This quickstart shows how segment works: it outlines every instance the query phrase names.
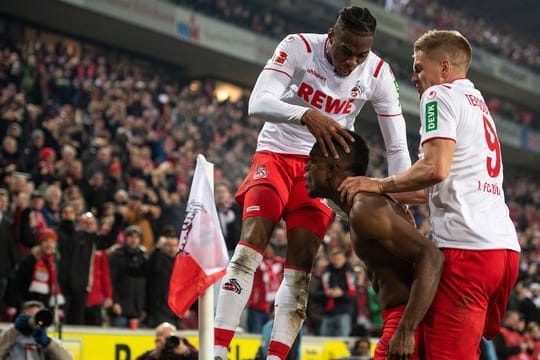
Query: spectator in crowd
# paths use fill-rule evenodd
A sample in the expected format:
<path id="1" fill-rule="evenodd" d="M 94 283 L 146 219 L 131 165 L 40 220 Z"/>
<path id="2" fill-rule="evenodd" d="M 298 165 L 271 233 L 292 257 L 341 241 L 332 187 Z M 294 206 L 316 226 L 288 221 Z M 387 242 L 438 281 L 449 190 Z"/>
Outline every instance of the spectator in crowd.
<path id="1" fill-rule="evenodd" d="M 6 330 L 0 333 L 0 359 L 13 360 L 25 359 L 54 360 L 69 360 L 73 359 L 69 352 L 63 347 L 61 343 L 48 336 L 45 327 L 33 324 L 31 319 L 41 310 L 45 308 L 41 302 L 37 301 L 27 301 L 21 305 L 21 312 L 15 320 L 13 325 Z"/>
<path id="2" fill-rule="evenodd" d="M 5 136 L 2 140 L 2 145 L 0 153 L 0 167 L 5 168 L 16 166 L 14 167 L 21 168 L 20 161 L 19 148 L 17 139 L 12 136 Z"/>
<path id="3" fill-rule="evenodd" d="M 176 336 L 176 327 L 169 323 L 165 322 L 158 325 L 155 330 L 156 337 L 155 338 L 155 345 L 154 349 L 148 351 L 136 358 L 136 360 L 193 360 L 198 359 L 198 350 L 185 338 Z"/>
<path id="4" fill-rule="evenodd" d="M 146 289 L 147 293 L 146 312 L 147 316 L 146 321 L 146 325 L 153 328 L 164 322 L 170 323 L 176 326 L 180 325 L 178 317 L 172 311 L 168 305 L 169 284 L 172 271 L 179 242 L 179 237 L 176 231 L 171 227 L 164 227 L 162 231 L 155 248 L 149 257 L 147 268 L 147 276 Z"/>
<path id="5" fill-rule="evenodd" d="M 321 247 L 317 256 L 316 256 L 312 270 L 312 275 L 310 283 L 309 300 L 306 315 L 306 320 L 308 327 L 310 333 L 314 335 L 321 335 L 321 329 L 320 329 L 325 307 L 325 299 L 324 295 L 321 291 L 322 287 L 322 275 L 330 263 L 325 252 L 320 250 L 324 249 Z"/>
<path id="6" fill-rule="evenodd" d="M 177 228 L 181 227 L 182 222 L 186 215 L 186 205 L 185 200 L 182 195 L 180 191 L 174 189 L 169 192 L 169 191 L 162 190 L 160 196 L 161 216 L 156 220 L 158 228 L 170 227 Z"/>
<path id="7" fill-rule="evenodd" d="M 332 218 L 332 212 L 323 201 L 308 198 L 305 189 L 304 169 L 311 146 L 317 140 L 326 156 L 338 156 L 332 139 L 337 139 L 339 144 L 348 150 L 347 142 L 353 140 L 345 128 L 352 129 L 357 115 L 366 101 L 370 100 L 375 109 L 387 148 L 390 173 L 405 169 L 411 165 L 406 142 L 406 129 L 392 72 L 387 64 L 371 51 L 376 21 L 368 9 L 351 6 L 340 10 L 335 24 L 327 34 L 300 34 L 287 36 L 278 46 L 257 80 L 250 98 L 249 113 L 267 120 L 259 136 L 257 151 L 253 158 L 249 172 L 237 193 L 236 199 L 243 207 L 242 236 L 228 267 L 218 299 L 215 321 L 215 353 L 217 358 L 224 358 L 240 319 L 240 315 L 247 302 L 255 271 L 262 259 L 262 254 L 270 239 L 272 232 L 282 218 L 286 222 L 288 245 L 284 278 L 276 297 L 277 307 L 269 354 L 283 359 L 286 355 L 305 319 L 310 270 L 317 250 Z M 356 78 L 374 76 L 369 90 L 360 89 Z M 244 291 L 230 291 L 236 288 L 227 283 L 233 278 Z M 360 92 L 370 95 L 360 99 Z M 335 101 L 332 106 L 328 101 Z"/>
<path id="8" fill-rule="evenodd" d="M 147 253 L 150 253 L 154 247 L 154 239 L 153 230 L 151 225 L 151 221 L 158 218 L 162 212 L 159 206 L 145 202 L 145 198 L 142 194 L 134 192 L 130 192 L 127 206 L 124 215 L 125 219 L 128 224 L 137 226 L 141 232 L 141 244 Z M 144 180 L 138 179 L 139 182 L 144 183 Z"/>
<path id="9" fill-rule="evenodd" d="M 105 203 L 112 201 L 114 196 L 114 192 L 107 182 L 104 173 L 100 168 L 96 168 L 96 170 L 90 175 L 87 183 L 83 185 L 82 189 L 84 198 L 87 199 L 87 208 L 100 217 L 103 213 Z"/>
<path id="10" fill-rule="evenodd" d="M 32 172 L 33 178 L 35 182 L 37 187 L 39 188 L 41 184 L 49 184 L 56 180 L 55 170 L 56 154 L 55 150 L 51 147 L 44 147 L 40 150 L 39 161 L 34 166 Z"/>
<path id="11" fill-rule="evenodd" d="M 347 230 L 345 232 L 344 223 L 340 218 L 336 218 L 331 224 L 323 240 L 323 245 L 328 254 L 334 249 L 337 248 L 343 249 L 349 255 L 353 252 L 352 245 Z"/>
<path id="12" fill-rule="evenodd" d="M 60 187 L 56 184 L 52 184 L 46 187 L 44 199 L 44 205 L 42 210 L 44 218 L 45 218 L 46 226 L 50 228 L 57 228 L 60 216 L 60 209 L 62 198 L 62 192 Z"/>
<path id="13" fill-rule="evenodd" d="M 62 208 L 61 215 L 62 221 L 59 228 L 59 251 L 60 255 L 59 268 L 59 275 L 60 283 L 66 298 L 66 324 L 77 325 L 84 325 L 85 311 L 88 292 L 91 286 L 89 280 L 92 274 L 93 259 L 96 250 L 104 250 L 113 245 L 123 224 L 123 219 L 119 212 L 115 214 L 114 223 L 106 233 L 100 233 L 98 221 L 92 212 L 86 212 L 79 217 L 77 222 L 77 217 L 71 204 L 67 204 Z"/>
<path id="14" fill-rule="evenodd" d="M 494 123 L 481 94 L 467 78 L 472 52 L 469 42 L 457 31 L 435 31 L 426 32 L 415 42 L 412 80 L 421 96 L 420 113 L 421 157 L 409 170 L 387 178 L 350 177 L 339 187 L 343 198 L 350 202 L 353 196 L 361 191 L 377 193 L 394 193 L 416 191 L 419 197 L 425 195 L 430 211 L 430 235 L 445 256 L 444 268 L 437 294 L 424 321 L 424 338 L 426 357 L 432 359 L 471 359 L 478 356 L 482 335 L 491 340 L 496 336 L 512 289 L 518 277 L 520 247 L 504 196 L 501 150 Z M 464 310 L 463 298 L 483 300 L 468 303 Z M 448 227 L 449 221 L 455 222 L 459 227 Z M 465 332 L 470 335 L 465 338 L 461 335 Z"/>
<path id="15" fill-rule="evenodd" d="M 533 296 L 532 291 L 538 291 L 534 289 L 540 286 L 538 283 L 532 283 L 529 287 L 525 286 L 522 282 L 518 282 L 515 286 L 514 291 L 517 297 L 518 302 L 517 309 L 524 319 L 527 324 L 533 322 L 540 323 L 540 309 L 534 300 Z"/>
<path id="16" fill-rule="evenodd" d="M 532 354 L 531 359 L 538 359 L 540 355 L 540 326 L 537 322 L 532 322 L 527 325 L 527 332 L 528 340 L 531 344 L 533 349 L 533 353 Z"/>
<path id="17" fill-rule="evenodd" d="M 14 288 L 8 303 L 13 307 L 17 307 L 23 302 L 31 300 L 36 300 L 41 302 L 51 308 L 66 303 L 58 282 L 58 278 L 56 262 L 56 250 L 58 239 L 57 233 L 52 229 L 45 228 L 38 233 L 37 239 L 39 245 L 33 248 L 30 254 L 25 257 L 19 265 L 14 283 Z"/>
<path id="18" fill-rule="evenodd" d="M 90 288 L 87 295 L 84 319 L 84 324 L 87 325 L 101 326 L 103 318 L 103 309 L 108 310 L 112 307 L 112 293 L 113 291 L 108 260 L 108 256 L 105 250 L 96 250 L 93 255 L 92 261 L 90 265 L 91 272 L 88 286 Z"/>
<path id="19" fill-rule="evenodd" d="M 13 224 L 13 230 L 16 246 L 17 253 L 17 257 L 18 261 L 19 261 L 28 254 L 30 250 L 23 242 L 21 238 L 22 228 L 21 224 L 23 211 L 29 207 L 30 201 L 30 197 L 28 193 L 24 191 L 14 192 L 10 187 L 10 191 L 13 197 L 12 212 L 11 210 L 12 215 L 11 216 Z M 23 176 L 18 176 L 14 178 L 24 179 L 23 185 L 28 190 L 33 187 L 31 183 L 27 183 Z"/>
<path id="20" fill-rule="evenodd" d="M 372 360 L 371 353 L 371 343 L 369 339 L 369 338 L 364 337 L 359 339 L 355 341 L 352 347 L 350 352 L 351 352 L 352 359 L 357 360 Z"/>
<path id="21" fill-rule="evenodd" d="M 39 232 L 47 227 L 46 221 L 43 212 L 44 200 L 42 195 L 38 190 L 31 193 L 30 206 L 22 210 L 20 217 L 20 241 L 28 250 L 37 244 L 36 238 Z"/>
<path id="22" fill-rule="evenodd" d="M 111 252 L 109 256 L 109 260 L 110 270 L 113 288 L 113 304 L 109 313 L 111 325 L 117 327 L 127 327 L 130 321 L 137 324 L 140 320 L 146 307 L 146 289 L 147 257 L 145 252 L 141 246 L 141 231 L 139 227 L 135 225 L 130 225 L 124 231 L 124 241 L 123 245 Z"/>
<path id="23" fill-rule="evenodd" d="M 39 162 L 39 158 L 41 153 L 41 151 L 44 147 L 45 143 L 45 135 L 42 129 L 34 129 L 31 135 L 31 139 L 30 143 L 24 151 L 25 159 L 25 164 L 23 168 L 18 170 L 25 170 L 31 172 L 34 166 Z"/>
<path id="24" fill-rule="evenodd" d="M 222 181 L 216 184 L 215 189 L 215 201 L 221 228 L 229 254 L 231 257 L 240 238 L 242 218 L 242 209 L 234 200 L 231 194 L 230 188 L 228 183 Z"/>
<path id="25" fill-rule="evenodd" d="M 319 290 L 324 296 L 324 312 L 321 324 L 321 336 L 335 336 L 346 337 L 350 335 L 356 295 L 356 278 L 351 266 L 347 259 L 344 249 L 336 247 L 330 250 L 329 257 L 330 262 L 321 275 L 321 289 Z"/>
<path id="26" fill-rule="evenodd" d="M 68 171 L 75 160 L 77 160 L 77 151 L 75 147 L 69 144 L 65 144 L 61 150 L 61 159 L 57 161 L 55 165 L 56 173 L 59 177 L 59 178 L 63 178 L 67 175 Z"/>
<path id="27" fill-rule="evenodd" d="M 9 194 L 7 190 L 3 188 L 0 188 L 0 319 L 2 319 L 5 308 L 4 303 L 4 298 L 9 281 L 13 279 L 15 275 L 16 255 L 15 241 L 12 229 L 12 226 L 8 211 L 9 205 Z"/>
<path id="28" fill-rule="evenodd" d="M 276 294 L 282 280 L 282 276 L 285 262 L 284 258 L 276 256 L 273 246 L 270 242 L 263 254 L 263 259 L 255 272 L 252 291 L 247 306 L 247 331 L 250 333 L 260 333 L 263 327 L 269 319 L 269 310 L 271 305 L 274 301 Z"/>
<path id="29" fill-rule="evenodd" d="M 365 336 L 373 327 L 373 321 L 370 309 L 370 290 L 372 290 L 371 282 L 369 280 L 366 273 L 365 264 L 361 263 L 354 266 L 353 269 L 356 274 L 356 293 L 355 310 L 353 314 L 355 318 L 354 324 L 351 335 L 356 336 Z"/>

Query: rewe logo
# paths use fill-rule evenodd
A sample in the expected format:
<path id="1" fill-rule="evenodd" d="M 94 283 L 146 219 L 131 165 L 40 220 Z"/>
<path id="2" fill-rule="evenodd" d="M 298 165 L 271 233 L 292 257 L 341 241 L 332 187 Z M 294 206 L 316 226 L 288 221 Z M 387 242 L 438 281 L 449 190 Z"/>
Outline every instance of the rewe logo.
<path id="1" fill-rule="evenodd" d="M 425 110 L 426 122 L 425 124 L 426 132 L 433 131 L 437 129 L 438 125 L 438 119 L 437 102 L 433 101 L 431 102 L 426 103 Z"/>
<path id="2" fill-rule="evenodd" d="M 347 114 L 351 113 L 353 100 L 351 99 L 342 100 L 340 99 L 335 99 L 330 96 L 319 90 L 314 89 L 311 85 L 302 82 L 298 90 L 297 95 L 305 101 L 310 104 L 314 107 L 323 111 L 330 114 Z"/>

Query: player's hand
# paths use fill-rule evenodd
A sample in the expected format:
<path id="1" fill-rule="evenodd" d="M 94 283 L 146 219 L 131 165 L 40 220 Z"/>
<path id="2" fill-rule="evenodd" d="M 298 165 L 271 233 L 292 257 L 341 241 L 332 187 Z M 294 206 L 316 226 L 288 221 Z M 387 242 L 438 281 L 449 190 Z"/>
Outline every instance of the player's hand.
<path id="1" fill-rule="evenodd" d="M 118 303 L 114 303 L 112 306 L 112 311 L 114 315 L 120 316 L 122 313 L 122 306 Z"/>
<path id="2" fill-rule="evenodd" d="M 308 109 L 302 117 L 302 122 L 308 129 L 315 138 L 321 149 L 324 156 L 328 156 L 329 152 L 338 160 L 339 156 L 332 139 L 335 139 L 342 147 L 346 153 L 350 153 L 350 148 L 348 144 L 354 142 L 354 138 L 347 132 L 348 131 L 333 119 L 313 109 Z"/>
<path id="3" fill-rule="evenodd" d="M 353 202 L 351 201 L 358 192 L 362 192 L 381 193 L 380 184 L 381 186 L 382 179 L 376 178 L 371 178 L 363 176 L 358 176 L 354 177 L 348 177 L 342 182 L 338 188 L 342 202 L 346 200 L 349 204 Z"/>
<path id="4" fill-rule="evenodd" d="M 403 331 L 398 328 L 392 337 L 389 343 L 387 351 L 387 360 L 406 360 L 411 358 L 414 352 L 415 344 L 414 332 L 409 332 Z"/>

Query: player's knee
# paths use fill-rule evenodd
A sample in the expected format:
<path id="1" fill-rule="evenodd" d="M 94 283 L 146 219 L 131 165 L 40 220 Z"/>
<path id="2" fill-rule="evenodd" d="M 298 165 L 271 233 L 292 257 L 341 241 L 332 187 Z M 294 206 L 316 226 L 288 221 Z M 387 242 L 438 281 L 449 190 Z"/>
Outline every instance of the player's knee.
<path id="1" fill-rule="evenodd" d="M 229 267 L 239 272 L 250 274 L 254 273 L 256 269 L 259 265 L 262 259 L 262 254 L 256 249 L 252 247 L 247 244 L 239 244 L 235 250 L 230 262 Z"/>

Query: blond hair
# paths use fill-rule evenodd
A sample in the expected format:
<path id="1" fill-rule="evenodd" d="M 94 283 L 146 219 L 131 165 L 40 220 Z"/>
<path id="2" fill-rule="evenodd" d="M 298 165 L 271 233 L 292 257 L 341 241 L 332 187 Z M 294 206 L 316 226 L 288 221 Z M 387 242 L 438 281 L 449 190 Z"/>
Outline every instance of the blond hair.
<path id="1" fill-rule="evenodd" d="M 414 52 L 423 51 L 429 57 L 436 60 L 441 60 L 446 58 L 453 66 L 460 68 L 467 72 L 470 66 L 472 58 L 472 49 L 470 44 L 466 38 L 459 32 L 454 30 L 432 30 L 425 33 L 414 42 Z"/>

